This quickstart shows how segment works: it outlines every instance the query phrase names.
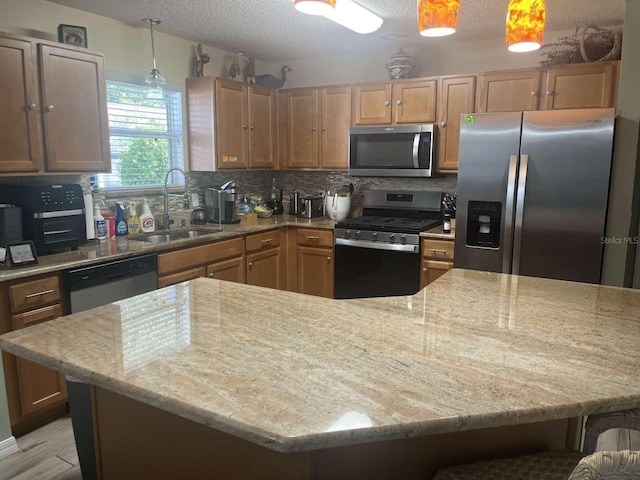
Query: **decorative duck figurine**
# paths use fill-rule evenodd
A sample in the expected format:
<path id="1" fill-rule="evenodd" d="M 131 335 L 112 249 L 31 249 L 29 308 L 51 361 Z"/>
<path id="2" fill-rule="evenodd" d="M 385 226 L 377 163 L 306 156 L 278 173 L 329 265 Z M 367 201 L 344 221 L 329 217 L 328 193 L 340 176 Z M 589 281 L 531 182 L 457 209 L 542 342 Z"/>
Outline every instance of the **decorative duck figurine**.
<path id="1" fill-rule="evenodd" d="M 293 70 L 285 64 L 281 69 L 281 73 L 282 79 L 270 74 L 259 75 L 255 77 L 255 83 L 258 85 L 270 88 L 277 89 L 283 87 L 286 80 L 286 73 Z"/>
<path id="2" fill-rule="evenodd" d="M 228 77 L 231 79 L 235 80 L 238 76 L 240 73 L 240 69 L 239 60 L 240 56 L 244 55 L 245 52 L 238 52 L 235 56 L 228 73 Z"/>

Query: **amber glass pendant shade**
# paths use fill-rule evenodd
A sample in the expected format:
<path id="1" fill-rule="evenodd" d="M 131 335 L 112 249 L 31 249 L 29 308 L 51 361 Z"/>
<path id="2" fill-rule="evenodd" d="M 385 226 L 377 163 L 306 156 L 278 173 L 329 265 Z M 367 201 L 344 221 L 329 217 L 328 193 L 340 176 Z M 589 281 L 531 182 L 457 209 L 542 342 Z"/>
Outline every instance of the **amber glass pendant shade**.
<path id="1" fill-rule="evenodd" d="M 294 5 L 297 10 L 307 14 L 316 15 L 325 15 L 335 8 L 336 0 L 294 0 Z"/>
<path id="2" fill-rule="evenodd" d="M 545 20 L 545 4 L 544 0 L 510 0 L 509 2 L 506 25 L 506 41 L 509 50 L 515 52 L 527 52 L 535 50 L 541 47 L 543 39 Z"/>
<path id="3" fill-rule="evenodd" d="M 433 37 L 449 35 L 455 33 L 458 23 L 460 0 L 418 0 L 418 24 L 421 35 Z"/>

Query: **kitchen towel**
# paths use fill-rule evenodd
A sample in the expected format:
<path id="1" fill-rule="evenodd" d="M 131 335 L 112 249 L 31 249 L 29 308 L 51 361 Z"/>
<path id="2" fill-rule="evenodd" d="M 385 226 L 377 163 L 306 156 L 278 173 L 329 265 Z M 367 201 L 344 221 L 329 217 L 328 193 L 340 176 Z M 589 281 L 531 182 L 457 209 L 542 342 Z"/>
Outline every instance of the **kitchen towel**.
<path id="1" fill-rule="evenodd" d="M 86 234 L 87 240 L 95 239 L 94 219 L 93 214 L 93 199 L 91 194 L 84 194 L 85 215 L 86 229 Z"/>

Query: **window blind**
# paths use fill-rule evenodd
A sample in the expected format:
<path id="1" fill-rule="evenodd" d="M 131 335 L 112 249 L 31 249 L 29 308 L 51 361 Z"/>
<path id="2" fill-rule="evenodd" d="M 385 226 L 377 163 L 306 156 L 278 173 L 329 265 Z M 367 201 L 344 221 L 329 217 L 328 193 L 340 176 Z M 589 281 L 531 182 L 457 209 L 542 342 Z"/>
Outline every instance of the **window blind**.
<path id="1" fill-rule="evenodd" d="M 107 93 L 112 172 L 108 174 L 97 174 L 96 181 L 98 188 L 131 188 L 163 185 L 165 172 L 172 167 L 184 167 L 182 128 L 182 106 L 181 91 L 162 90 L 162 99 L 147 99 L 148 87 L 112 81 L 107 81 Z M 169 185 L 184 185 L 184 177 L 178 172 L 169 178 Z"/>

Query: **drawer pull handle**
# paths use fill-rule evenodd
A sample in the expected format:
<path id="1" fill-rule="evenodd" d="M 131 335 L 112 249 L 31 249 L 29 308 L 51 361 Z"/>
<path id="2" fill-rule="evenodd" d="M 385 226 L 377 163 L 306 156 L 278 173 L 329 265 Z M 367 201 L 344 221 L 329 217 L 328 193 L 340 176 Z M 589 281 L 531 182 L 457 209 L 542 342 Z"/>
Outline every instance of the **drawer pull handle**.
<path id="1" fill-rule="evenodd" d="M 54 105 L 51 104 L 46 106 L 46 110 L 49 112 L 53 112 L 55 108 Z"/>
<path id="2" fill-rule="evenodd" d="M 273 241 L 273 238 L 268 238 L 260 241 L 262 242 L 260 243 L 269 243 Z"/>
<path id="3" fill-rule="evenodd" d="M 428 249 L 436 254 L 440 253 L 445 254 L 447 254 L 447 250 L 440 249 L 436 249 L 430 248 L 432 249 Z"/>
<path id="4" fill-rule="evenodd" d="M 44 235 L 55 235 L 69 233 L 73 231 L 70 229 L 66 229 L 64 230 L 58 230 L 46 231 L 45 230 Z"/>
<path id="5" fill-rule="evenodd" d="M 306 236 L 306 239 L 309 240 L 318 240 L 321 238 L 318 236 Z"/>
<path id="6" fill-rule="evenodd" d="M 327 256 L 327 258 L 326 256 L 327 262 L 331 262 L 331 256 Z"/>
<path id="7" fill-rule="evenodd" d="M 426 268 L 425 266 L 423 269 L 423 272 L 427 272 L 428 270 L 427 266 Z"/>
<path id="8" fill-rule="evenodd" d="M 29 103 L 27 107 L 28 107 L 28 109 L 32 111 L 37 109 L 37 104 L 35 103 Z"/>
<path id="9" fill-rule="evenodd" d="M 252 268 L 253 264 L 253 262 L 249 262 L 248 265 L 250 269 Z"/>
<path id="10" fill-rule="evenodd" d="M 215 273 L 213 272 L 208 274 L 209 278 L 213 278 L 215 277 Z"/>
<path id="11" fill-rule="evenodd" d="M 28 294 L 24 297 L 27 298 L 32 298 L 42 296 L 53 293 L 55 291 L 52 289 L 44 291 L 43 291 L 36 293 Z"/>

